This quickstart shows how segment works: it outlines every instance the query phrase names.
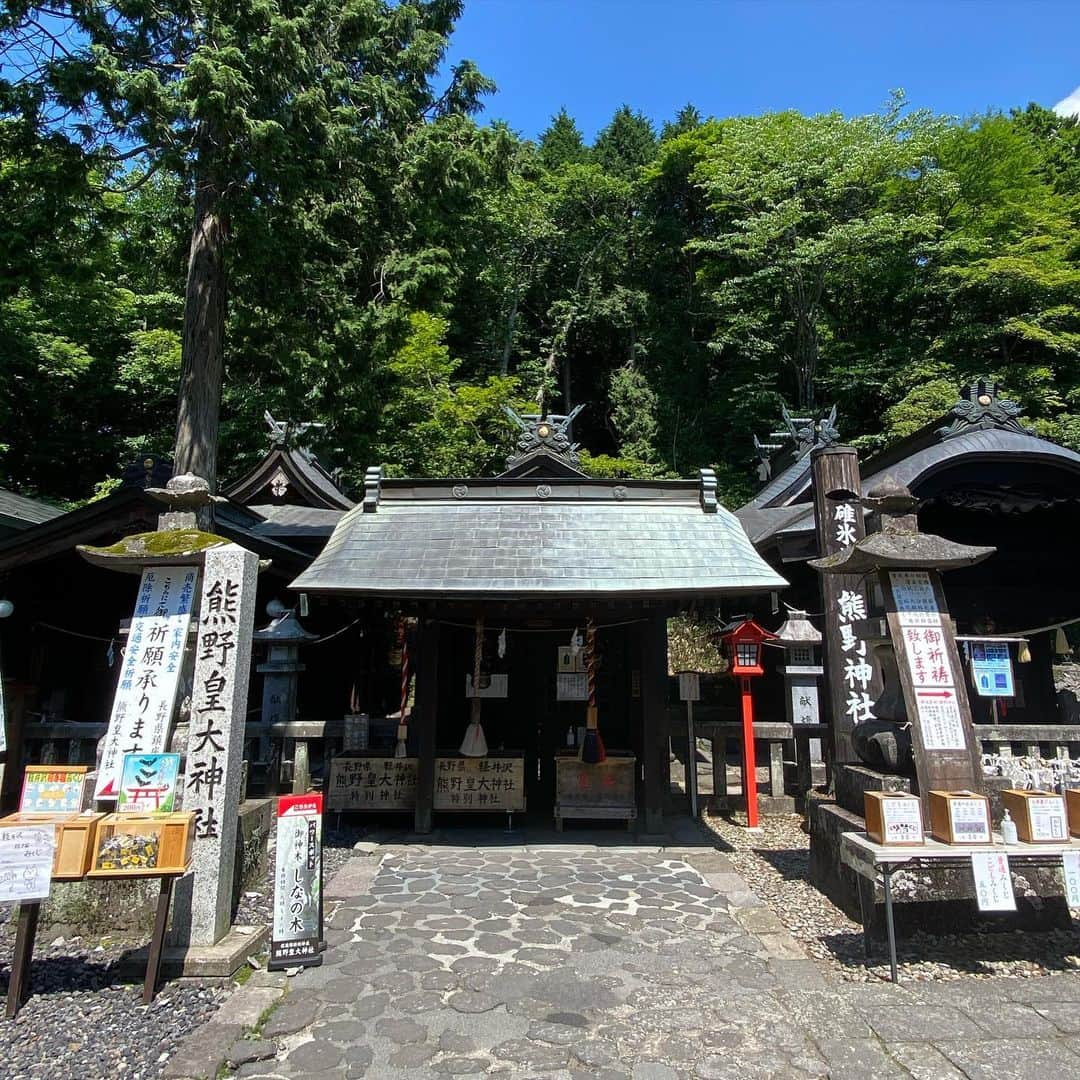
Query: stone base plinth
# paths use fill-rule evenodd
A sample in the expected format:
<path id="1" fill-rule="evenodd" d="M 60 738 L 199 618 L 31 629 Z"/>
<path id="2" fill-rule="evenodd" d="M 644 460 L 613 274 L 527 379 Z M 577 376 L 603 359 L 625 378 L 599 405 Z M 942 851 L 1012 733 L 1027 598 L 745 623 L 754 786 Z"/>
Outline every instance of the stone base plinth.
<path id="1" fill-rule="evenodd" d="M 843 808 L 861 819 L 864 812 L 864 794 L 868 791 L 901 792 L 910 793 L 913 788 L 913 780 L 908 777 L 886 773 L 862 765 L 844 764 L 836 767 L 836 802 Z"/>
<path id="2" fill-rule="evenodd" d="M 268 939 L 269 928 L 265 925 L 251 927 L 233 926 L 221 941 L 212 946 L 166 947 L 162 959 L 162 973 L 164 978 L 181 977 L 203 979 L 230 978 L 247 962 L 248 958 L 259 952 Z M 148 947 L 143 947 L 124 954 L 117 963 L 122 977 L 139 978 L 145 973 Z"/>

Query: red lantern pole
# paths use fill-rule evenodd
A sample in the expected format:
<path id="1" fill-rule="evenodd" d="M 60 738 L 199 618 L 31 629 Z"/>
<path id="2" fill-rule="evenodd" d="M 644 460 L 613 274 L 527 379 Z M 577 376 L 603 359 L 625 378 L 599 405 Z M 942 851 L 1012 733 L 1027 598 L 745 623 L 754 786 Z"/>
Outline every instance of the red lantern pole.
<path id="1" fill-rule="evenodd" d="M 755 746 L 753 724 L 753 704 L 750 677 L 742 676 L 741 681 L 741 693 L 743 736 L 743 758 L 742 785 L 746 800 L 747 827 L 754 828 L 758 827 L 758 806 L 756 772 Z"/>

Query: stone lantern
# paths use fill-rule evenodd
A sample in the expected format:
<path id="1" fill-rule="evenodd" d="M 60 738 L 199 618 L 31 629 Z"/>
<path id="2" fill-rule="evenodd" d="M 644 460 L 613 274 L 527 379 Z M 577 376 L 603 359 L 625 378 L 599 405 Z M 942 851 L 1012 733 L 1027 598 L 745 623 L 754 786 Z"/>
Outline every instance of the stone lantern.
<path id="1" fill-rule="evenodd" d="M 296 720 L 298 674 L 306 668 L 299 660 L 299 647 L 316 639 L 317 635 L 311 634 L 303 628 L 296 617 L 295 610 L 286 608 L 276 597 L 267 604 L 266 610 L 271 619 L 269 625 L 255 632 L 252 640 L 267 646 L 267 659 L 255 669 L 264 675 L 258 758 L 267 768 L 267 792 L 276 794 L 277 774 L 271 759 L 271 725 L 292 723 Z M 296 762 L 294 768 L 307 768 L 306 763 Z"/>
<path id="2" fill-rule="evenodd" d="M 810 622 L 806 612 L 789 608 L 787 619 L 778 630 L 773 643 L 785 649 L 785 664 L 780 670 L 785 680 L 785 709 L 788 723 L 792 725 L 795 739 L 801 790 L 806 791 L 824 781 L 824 768 L 820 735 L 807 737 L 807 729 L 821 730 L 819 679 L 823 673 L 820 653 L 822 634 Z"/>

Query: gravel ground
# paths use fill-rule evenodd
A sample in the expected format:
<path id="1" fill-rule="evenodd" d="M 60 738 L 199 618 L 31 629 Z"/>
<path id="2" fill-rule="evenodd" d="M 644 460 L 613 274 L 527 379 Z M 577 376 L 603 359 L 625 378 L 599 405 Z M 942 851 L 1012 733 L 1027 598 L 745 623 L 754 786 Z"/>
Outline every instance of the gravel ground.
<path id="1" fill-rule="evenodd" d="M 888 961 L 883 949 L 868 962 L 864 957 L 861 925 L 850 919 L 808 881 L 809 838 L 798 815 L 762 818 L 763 831 L 754 835 L 747 832 L 736 814 L 703 815 L 704 823 L 718 836 L 739 872 L 813 957 L 825 963 L 846 980 L 865 982 L 888 978 Z M 1064 970 L 1080 970 L 1080 934 L 1073 931 L 1027 932 L 1023 931 L 938 935 L 917 934 L 898 943 L 901 981 L 929 981 L 999 977 L 1032 978 Z"/>
<path id="2" fill-rule="evenodd" d="M 47 1075 L 82 1080 L 149 1080 L 159 1075 L 173 1048 L 187 1033 L 210 1019 L 235 986 L 167 981 L 149 1007 L 141 1003 L 142 982 L 121 982 L 114 964 L 127 950 L 147 944 L 143 938 L 61 939 L 41 927 L 34 956 L 31 996 L 14 1021 L 0 1020 L 0 1059 L 6 1080 L 23 1080 Z M 241 924 L 268 923 L 272 901 L 273 855 L 272 847 L 264 885 L 243 895 L 236 921 Z M 324 837 L 324 881 L 329 881 L 351 855 L 360 830 L 329 830 Z M 10 906 L 0 907 L 0 997 L 6 995 L 15 930 Z"/>

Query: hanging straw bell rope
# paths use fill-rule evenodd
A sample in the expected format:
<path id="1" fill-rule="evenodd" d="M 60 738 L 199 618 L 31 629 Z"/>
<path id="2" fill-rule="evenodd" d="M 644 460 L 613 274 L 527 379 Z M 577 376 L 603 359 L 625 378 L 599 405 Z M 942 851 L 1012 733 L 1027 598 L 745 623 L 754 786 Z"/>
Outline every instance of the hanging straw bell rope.
<path id="1" fill-rule="evenodd" d="M 487 755 L 488 748 L 480 719 L 481 712 L 480 679 L 483 651 L 484 618 L 481 614 L 476 620 L 475 633 L 474 660 L 472 678 L 471 718 L 459 751 L 463 756 L 482 757 Z"/>
<path id="2" fill-rule="evenodd" d="M 401 680 L 399 722 L 397 733 L 397 743 L 395 749 L 395 758 L 403 758 L 407 756 L 407 741 L 408 729 L 406 717 L 410 671 L 405 619 L 401 618 L 398 624 L 398 644 L 401 656 Z"/>
<path id="3" fill-rule="evenodd" d="M 604 745 L 599 733 L 596 700 L 596 649 L 595 645 L 596 633 L 595 623 L 591 617 L 587 620 L 585 650 L 585 661 L 588 697 L 585 738 L 582 744 L 581 759 L 584 763 L 594 764 L 602 762 L 607 758 Z"/>

